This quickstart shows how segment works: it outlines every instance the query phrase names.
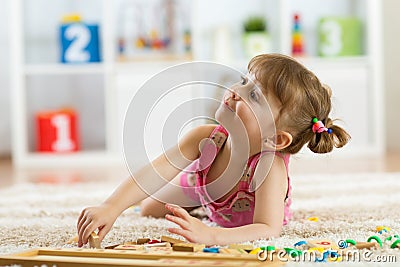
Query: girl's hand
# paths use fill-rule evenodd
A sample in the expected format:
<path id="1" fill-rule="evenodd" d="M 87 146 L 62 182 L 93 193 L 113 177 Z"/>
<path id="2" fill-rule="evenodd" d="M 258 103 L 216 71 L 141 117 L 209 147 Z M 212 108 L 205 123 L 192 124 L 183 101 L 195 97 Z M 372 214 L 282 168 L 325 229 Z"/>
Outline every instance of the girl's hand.
<path id="1" fill-rule="evenodd" d="M 110 230 L 118 216 L 112 212 L 112 207 L 104 204 L 99 206 L 85 208 L 81 213 L 78 219 L 77 225 L 78 235 L 78 246 L 80 247 L 87 243 L 89 237 L 92 232 L 98 229 L 98 234 L 100 243 L 106 235 Z"/>
<path id="2" fill-rule="evenodd" d="M 215 241 L 215 233 L 214 235 L 215 228 L 210 227 L 206 225 L 196 218 L 191 216 L 186 210 L 176 205 L 170 204 L 166 204 L 165 206 L 173 215 L 169 214 L 165 215 L 166 219 L 180 226 L 180 228 L 170 228 L 167 230 L 171 233 L 179 235 L 185 238 L 190 242 L 194 243 L 198 243 L 208 245 L 214 245 Z"/>

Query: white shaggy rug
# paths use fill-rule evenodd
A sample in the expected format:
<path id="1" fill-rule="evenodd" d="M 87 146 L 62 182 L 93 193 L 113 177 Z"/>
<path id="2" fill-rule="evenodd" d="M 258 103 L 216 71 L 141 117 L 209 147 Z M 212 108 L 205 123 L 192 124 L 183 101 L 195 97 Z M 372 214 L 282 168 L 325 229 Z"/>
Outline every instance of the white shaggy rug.
<path id="1" fill-rule="evenodd" d="M 284 229 L 281 237 L 269 241 L 263 240 L 254 241 L 255 245 L 274 245 L 278 247 L 293 247 L 293 244 L 301 240 L 324 239 L 330 239 L 336 242 L 342 239 L 353 239 L 359 241 L 365 241 L 372 235 L 381 235 L 376 232 L 376 226 L 385 226 L 391 229 L 387 235 L 400 234 L 400 173 L 367 173 L 363 174 L 317 175 L 304 175 L 292 177 L 293 191 L 293 204 L 294 218 Z M 103 182 L 95 183 L 85 183 L 51 185 L 22 183 L 0 190 L 0 254 L 7 254 L 38 247 L 72 247 L 65 243 L 76 234 L 76 221 L 79 213 L 84 207 L 102 202 L 112 191 L 118 183 Z M 103 242 L 103 246 L 131 241 L 139 237 L 157 238 L 168 233 L 166 229 L 172 224 L 163 219 L 143 218 L 139 216 L 137 209 L 131 208 L 124 213 L 116 222 L 112 230 Z M 371 262 L 378 255 L 383 256 L 394 255 L 397 265 L 400 263 L 400 249 L 391 249 L 389 244 L 384 244 L 383 248 L 373 251 Z M 319 217 L 319 222 L 308 221 L 308 217 Z M 382 263 L 374 263 L 373 266 L 380 266 Z M 291 263 L 287 266 L 296 265 L 299 263 Z M 341 266 L 350 264 L 342 262 Z"/>

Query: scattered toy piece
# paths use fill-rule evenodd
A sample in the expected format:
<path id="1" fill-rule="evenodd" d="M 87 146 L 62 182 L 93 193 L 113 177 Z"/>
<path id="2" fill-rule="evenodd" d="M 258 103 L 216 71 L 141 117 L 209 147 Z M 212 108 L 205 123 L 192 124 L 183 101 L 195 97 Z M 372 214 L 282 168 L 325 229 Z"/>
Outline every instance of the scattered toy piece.
<path id="1" fill-rule="evenodd" d="M 152 240 L 150 240 L 145 243 L 151 244 L 160 243 L 161 243 L 161 241 L 154 239 Z"/>
<path id="2" fill-rule="evenodd" d="M 249 254 L 253 255 L 257 255 L 259 252 L 260 251 L 264 251 L 262 249 L 258 247 L 259 248 L 256 248 L 250 251 Z"/>
<path id="3" fill-rule="evenodd" d="M 161 241 L 164 242 L 168 242 L 172 244 L 183 243 L 185 243 L 185 241 L 178 239 L 167 236 L 161 236 Z"/>
<path id="4" fill-rule="evenodd" d="M 310 217 L 306 220 L 313 222 L 318 222 L 319 220 L 319 218 L 317 217 Z"/>
<path id="5" fill-rule="evenodd" d="M 397 248 L 399 248 L 400 250 L 400 238 L 398 239 L 392 243 L 391 247 L 392 249 Z"/>
<path id="6" fill-rule="evenodd" d="M 89 237 L 89 244 L 90 248 L 95 248 L 100 249 L 101 247 L 99 236 L 94 232 L 93 231 Z"/>
<path id="7" fill-rule="evenodd" d="M 77 235 L 73 237 L 67 241 L 67 244 L 73 244 L 78 243 L 78 239 L 79 239 L 78 235 Z"/>
<path id="8" fill-rule="evenodd" d="M 377 241 L 377 242 L 382 249 L 382 242 L 380 238 L 376 236 L 372 236 L 368 238 L 367 242 L 371 242 L 371 240 L 373 240 Z"/>
<path id="9" fill-rule="evenodd" d="M 294 244 L 293 246 L 296 247 L 300 246 L 307 245 L 307 242 L 305 240 L 301 240 L 303 241 L 300 241 Z"/>
<path id="10" fill-rule="evenodd" d="M 208 253 L 219 253 L 219 247 L 212 247 L 208 248 L 203 248 L 203 252 Z"/>
<path id="11" fill-rule="evenodd" d="M 376 232 L 381 232 L 382 231 L 389 232 L 390 230 L 390 228 L 385 226 L 377 226 L 376 228 Z"/>
<path id="12" fill-rule="evenodd" d="M 372 242 L 356 242 L 358 243 L 354 246 L 358 249 L 362 249 L 366 248 L 367 249 L 377 248 L 378 243 Z"/>
<path id="13" fill-rule="evenodd" d="M 385 239 L 385 241 L 390 241 L 394 238 L 400 238 L 400 236 L 396 234 L 391 236 L 390 236 Z"/>
<path id="14" fill-rule="evenodd" d="M 140 245 L 148 243 L 150 240 L 149 238 L 139 238 L 136 240 L 136 244 Z"/>
<path id="15" fill-rule="evenodd" d="M 173 251 L 177 251 L 192 252 L 198 252 L 202 251 L 205 247 L 205 245 L 204 244 L 186 243 L 175 243 L 177 244 L 173 244 Z"/>
<path id="16" fill-rule="evenodd" d="M 121 244 L 113 244 L 115 245 L 110 245 L 105 247 L 105 249 L 114 249 L 120 245 Z"/>
<path id="17" fill-rule="evenodd" d="M 311 248 L 314 247 L 320 247 L 324 249 L 338 249 L 338 247 L 333 241 L 329 240 L 324 240 L 324 239 L 322 240 L 313 240 L 307 241 L 307 243 Z"/>
<path id="18" fill-rule="evenodd" d="M 233 249 L 242 249 L 248 251 L 250 251 L 254 249 L 254 246 L 250 244 L 230 244 L 228 247 L 228 248 Z"/>

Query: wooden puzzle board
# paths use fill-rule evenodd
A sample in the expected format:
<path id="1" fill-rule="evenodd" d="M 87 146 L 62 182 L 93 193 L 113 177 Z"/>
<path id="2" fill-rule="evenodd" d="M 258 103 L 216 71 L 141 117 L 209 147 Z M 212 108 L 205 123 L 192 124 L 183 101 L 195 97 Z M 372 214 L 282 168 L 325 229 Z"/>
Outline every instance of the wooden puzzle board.
<path id="1" fill-rule="evenodd" d="M 0 265 L 8 265 L 19 264 L 25 266 L 57 267 L 62 266 L 72 267 L 79 266 L 190 266 L 240 266 L 244 267 L 251 266 L 279 266 L 285 263 L 278 261 L 268 261 L 262 262 L 257 259 L 257 255 L 248 255 L 250 254 L 237 255 L 199 252 L 197 253 L 189 252 L 141 251 L 118 250 L 104 249 L 57 249 L 39 248 L 41 249 L 32 250 L 11 255 L 0 256 Z"/>

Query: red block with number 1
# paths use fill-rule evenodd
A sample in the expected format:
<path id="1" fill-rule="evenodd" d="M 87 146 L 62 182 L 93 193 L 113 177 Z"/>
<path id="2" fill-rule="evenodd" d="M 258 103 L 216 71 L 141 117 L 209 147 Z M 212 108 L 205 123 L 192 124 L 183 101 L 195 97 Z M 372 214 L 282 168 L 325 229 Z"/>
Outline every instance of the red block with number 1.
<path id="1" fill-rule="evenodd" d="M 74 110 L 68 109 L 63 109 L 61 110 L 40 112 L 36 115 L 37 127 L 37 150 L 40 152 L 69 152 L 78 151 L 79 149 L 78 127 L 77 122 L 78 122 L 77 115 Z"/>

